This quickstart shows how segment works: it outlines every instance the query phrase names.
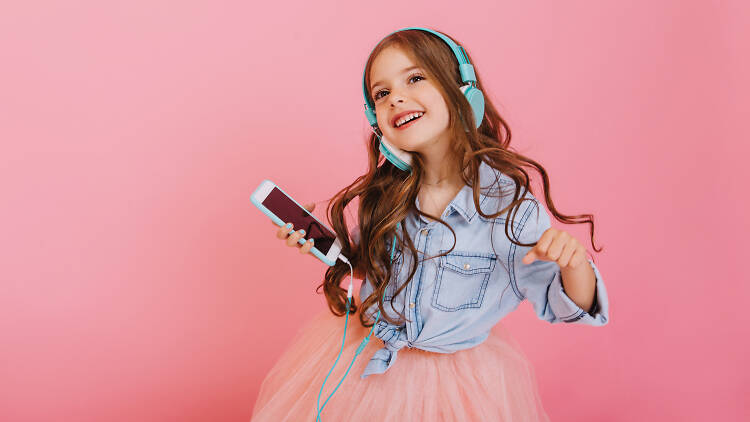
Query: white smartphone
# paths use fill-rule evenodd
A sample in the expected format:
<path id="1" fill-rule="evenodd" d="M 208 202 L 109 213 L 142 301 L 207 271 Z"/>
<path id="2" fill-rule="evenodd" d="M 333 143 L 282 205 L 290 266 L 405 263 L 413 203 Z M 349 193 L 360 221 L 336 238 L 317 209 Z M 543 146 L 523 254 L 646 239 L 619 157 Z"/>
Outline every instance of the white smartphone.
<path id="1" fill-rule="evenodd" d="M 293 224 L 294 231 L 305 229 L 305 236 L 299 239 L 299 243 L 303 244 L 310 239 L 314 239 L 314 244 L 310 251 L 315 256 L 328 265 L 334 266 L 341 250 L 341 244 L 335 233 L 306 210 L 274 183 L 268 180 L 264 180 L 251 195 L 251 202 L 266 215 L 270 217 L 275 224 L 282 226 L 289 222 Z"/>

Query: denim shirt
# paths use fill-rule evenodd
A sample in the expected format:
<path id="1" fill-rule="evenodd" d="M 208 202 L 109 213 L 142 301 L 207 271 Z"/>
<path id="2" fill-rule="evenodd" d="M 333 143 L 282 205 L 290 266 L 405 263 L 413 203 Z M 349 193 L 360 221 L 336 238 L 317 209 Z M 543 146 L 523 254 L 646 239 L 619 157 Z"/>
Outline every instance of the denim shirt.
<path id="1" fill-rule="evenodd" d="M 411 212 L 402 223 L 418 252 L 419 261 L 413 280 L 395 299 L 392 293 L 407 280 L 411 266 L 411 252 L 394 254 L 393 275 L 385 291 L 385 312 L 394 319 L 398 318 L 390 303 L 410 320 L 398 326 L 385 322 L 381 316 L 372 333 L 383 341 L 384 347 L 376 351 L 361 375 L 362 380 L 372 374 L 384 374 L 396 361 L 398 351 L 405 347 L 440 353 L 451 353 L 476 346 L 488 338 L 491 328 L 527 298 L 538 317 L 551 323 L 562 322 L 601 326 L 608 322 L 608 298 L 601 275 L 593 262 L 587 258 L 596 276 L 595 304 L 591 314 L 582 309 L 567 296 L 563 288 L 560 269 L 556 262 L 539 260 L 527 265 L 520 261 L 532 247 L 521 247 L 509 242 L 504 229 L 507 212 L 494 219 L 487 219 L 479 215 L 474 205 L 472 187 L 464 186 L 446 208 L 441 217 L 455 231 L 455 248 L 449 255 L 434 259 L 424 259 L 448 251 L 454 243 L 454 237 L 446 226 Z M 487 214 L 493 214 L 511 203 L 515 182 L 483 162 L 479 168 L 480 186 L 480 207 Z M 515 236 L 523 243 L 536 242 L 551 225 L 549 216 L 544 208 L 529 191 L 524 195 L 532 200 L 523 202 L 512 223 Z M 360 303 L 374 291 L 365 279 L 360 288 Z M 359 241 L 359 230 L 357 226 L 350 232 L 356 245 Z M 377 312 L 377 304 L 366 311 L 374 317 Z M 497 199 L 499 189 L 510 194 Z M 421 210 L 418 199 L 415 207 Z"/>

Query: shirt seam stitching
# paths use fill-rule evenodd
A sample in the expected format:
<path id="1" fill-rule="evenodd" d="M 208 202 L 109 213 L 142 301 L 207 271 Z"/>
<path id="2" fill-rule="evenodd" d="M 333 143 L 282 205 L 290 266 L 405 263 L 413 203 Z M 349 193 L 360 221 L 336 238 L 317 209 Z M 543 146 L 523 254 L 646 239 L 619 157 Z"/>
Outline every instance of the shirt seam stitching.
<path id="1" fill-rule="evenodd" d="M 511 285 L 515 294 L 516 294 L 521 301 L 524 300 L 525 296 L 521 294 L 517 284 L 517 282 L 514 261 L 515 257 L 515 253 L 517 249 L 518 245 L 512 242 L 511 243 L 511 249 L 510 249 L 508 262 L 511 269 Z M 525 211 L 520 223 L 521 225 L 521 230 L 519 233 L 519 239 L 522 237 L 524 229 L 533 208 L 531 204 Z M 536 205 L 536 201 L 534 201 L 532 205 Z"/>

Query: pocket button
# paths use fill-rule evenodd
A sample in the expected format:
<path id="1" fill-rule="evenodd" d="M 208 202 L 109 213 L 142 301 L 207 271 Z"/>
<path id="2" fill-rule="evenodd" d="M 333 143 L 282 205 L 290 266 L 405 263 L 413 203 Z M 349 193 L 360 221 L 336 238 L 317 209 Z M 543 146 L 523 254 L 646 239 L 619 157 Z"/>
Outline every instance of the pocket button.
<path id="1" fill-rule="evenodd" d="M 465 270 L 469 270 L 471 268 L 470 264 L 466 263 L 466 265 L 465 263 L 463 267 Z"/>
<path id="2" fill-rule="evenodd" d="M 414 304 L 413 302 L 409 304 L 410 309 L 411 308 L 414 308 L 415 306 L 415 302 Z"/>

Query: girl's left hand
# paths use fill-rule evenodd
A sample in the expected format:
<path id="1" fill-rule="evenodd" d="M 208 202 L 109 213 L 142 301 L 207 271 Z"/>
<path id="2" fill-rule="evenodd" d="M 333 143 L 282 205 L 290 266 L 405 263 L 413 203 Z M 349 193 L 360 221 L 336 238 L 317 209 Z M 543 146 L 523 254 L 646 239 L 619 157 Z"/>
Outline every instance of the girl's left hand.
<path id="1" fill-rule="evenodd" d="M 556 261 L 560 268 L 575 268 L 586 261 L 586 251 L 576 238 L 564 231 L 553 228 L 548 228 L 542 235 L 535 246 L 526 254 L 522 260 L 523 264 L 530 264 L 537 259 L 547 261 Z"/>

